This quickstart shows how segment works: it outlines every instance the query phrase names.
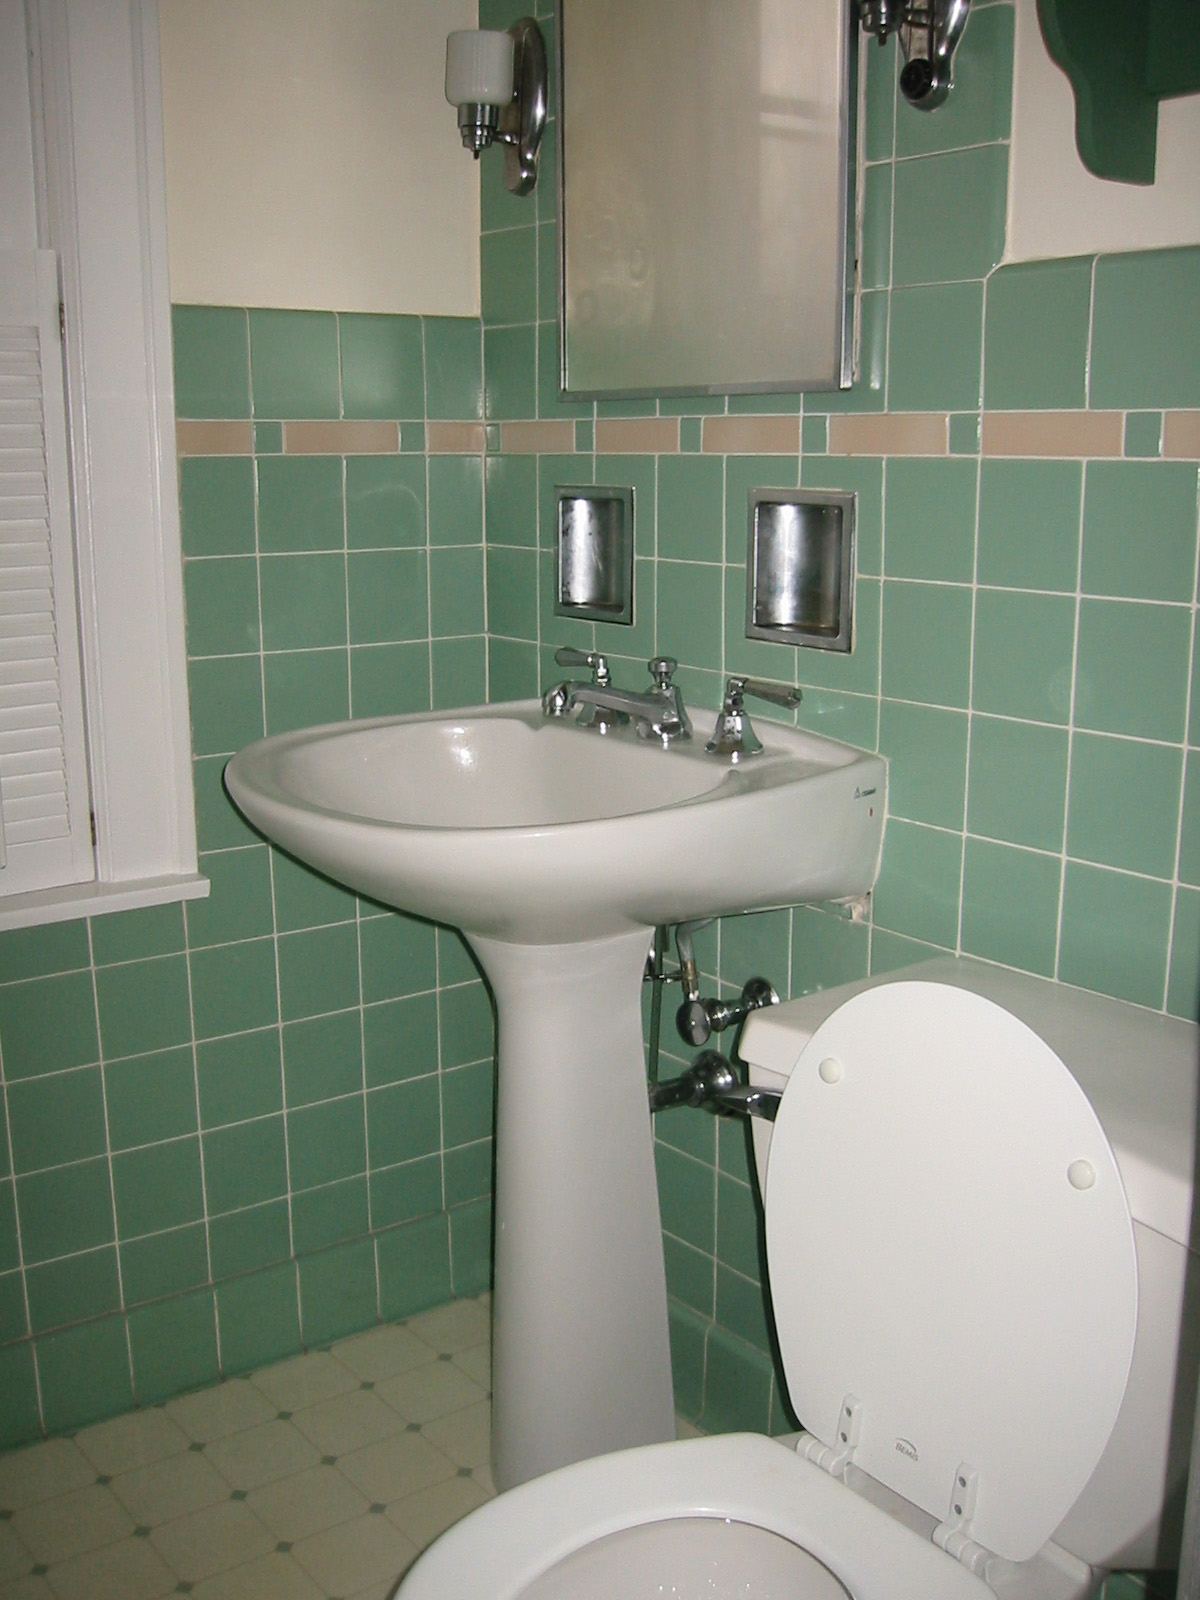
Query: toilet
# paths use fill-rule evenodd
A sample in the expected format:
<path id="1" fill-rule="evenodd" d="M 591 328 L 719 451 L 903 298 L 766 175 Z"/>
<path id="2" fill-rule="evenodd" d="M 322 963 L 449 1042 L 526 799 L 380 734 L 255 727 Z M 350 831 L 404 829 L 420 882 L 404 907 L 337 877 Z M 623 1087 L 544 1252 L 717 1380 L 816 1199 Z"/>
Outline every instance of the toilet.
<path id="1" fill-rule="evenodd" d="M 1198 1031 L 1194 1024 L 964 958 L 945 958 L 754 1013 L 739 1044 L 754 1083 L 783 1090 L 775 1123 L 755 1122 L 755 1157 L 764 1196 L 768 1276 L 787 1395 L 803 1431 L 782 1439 L 737 1433 L 634 1448 L 561 1468 L 500 1495 L 448 1531 L 416 1561 L 396 1600 L 734 1600 L 1077 1600 L 1096 1591 L 1106 1570 L 1176 1563 L 1195 1398 L 1200 1301 L 1191 1251 Z"/>

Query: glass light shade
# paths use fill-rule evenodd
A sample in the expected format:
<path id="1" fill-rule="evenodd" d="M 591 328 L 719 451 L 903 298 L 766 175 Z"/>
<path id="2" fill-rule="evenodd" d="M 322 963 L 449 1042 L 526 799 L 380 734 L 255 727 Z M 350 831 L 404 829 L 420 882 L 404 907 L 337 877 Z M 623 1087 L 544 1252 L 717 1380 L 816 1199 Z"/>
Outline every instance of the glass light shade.
<path id="1" fill-rule="evenodd" d="M 445 83 L 445 95 L 448 102 L 456 106 L 467 104 L 507 105 L 513 97 L 514 41 L 508 32 L 489 30 L 463 30 L 449 33 L 447 40 Z"/>

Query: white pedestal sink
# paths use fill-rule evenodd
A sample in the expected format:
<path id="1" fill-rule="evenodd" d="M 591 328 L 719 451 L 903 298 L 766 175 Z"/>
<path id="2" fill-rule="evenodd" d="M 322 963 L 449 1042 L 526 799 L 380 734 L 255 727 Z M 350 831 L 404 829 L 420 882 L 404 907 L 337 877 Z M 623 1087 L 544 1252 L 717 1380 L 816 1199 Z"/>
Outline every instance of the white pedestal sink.
<path id="1" fill-rule="evenodd" d="M 862 893 L 874 882 L 882 839 L 886 774 L 883 759 L 799 730 L 760 720 L 763 752 L 738 764 L 707 755 L 700 739 L 666 748 L 639 742 L 629 729 L 604 735 L 565 719 L 547 720 L 535 701 L 317 727 L 257 742 L 230 761 L 225 781 L 237 805 L 270 839 L 332 878 L 392 906 L 462 928 L 490 980 L 498 1009 L 493 1373 L 493 1467 L 501 1489 L 584 1456 L 675 1436 L 664 1271 L 641 1032 L 641 977 L 654 926 L 660 923 Z"/>

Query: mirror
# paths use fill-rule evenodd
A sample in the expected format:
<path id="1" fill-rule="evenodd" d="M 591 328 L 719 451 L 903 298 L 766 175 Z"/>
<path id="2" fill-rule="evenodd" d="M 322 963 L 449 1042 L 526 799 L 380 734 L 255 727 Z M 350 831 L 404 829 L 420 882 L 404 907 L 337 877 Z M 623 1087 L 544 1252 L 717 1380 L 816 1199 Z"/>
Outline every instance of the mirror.
<path id="1" fill-rule="evenodd" d="M 559 166 L 561 385 L 565 395 L 582 397 L 832 389 L 850 383 L 848 219 L 855 215 L 852 198 L 856 28 L 845 0 L 559 0 Z"/>

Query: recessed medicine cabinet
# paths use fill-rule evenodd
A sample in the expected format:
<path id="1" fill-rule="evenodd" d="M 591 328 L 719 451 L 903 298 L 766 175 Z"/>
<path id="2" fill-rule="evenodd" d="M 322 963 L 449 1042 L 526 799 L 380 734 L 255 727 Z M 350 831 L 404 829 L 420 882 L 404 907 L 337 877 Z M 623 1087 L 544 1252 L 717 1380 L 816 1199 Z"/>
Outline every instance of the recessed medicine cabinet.
<path id="1" fill-rule="evenodd" d="M 832 389 L 851 381 L 853 251 L 847 244 L 853 204 L 857 28 L 846 0 L 559 0 L 558 127 L 561 388 L 568 396 L 624 396 Z"/>

